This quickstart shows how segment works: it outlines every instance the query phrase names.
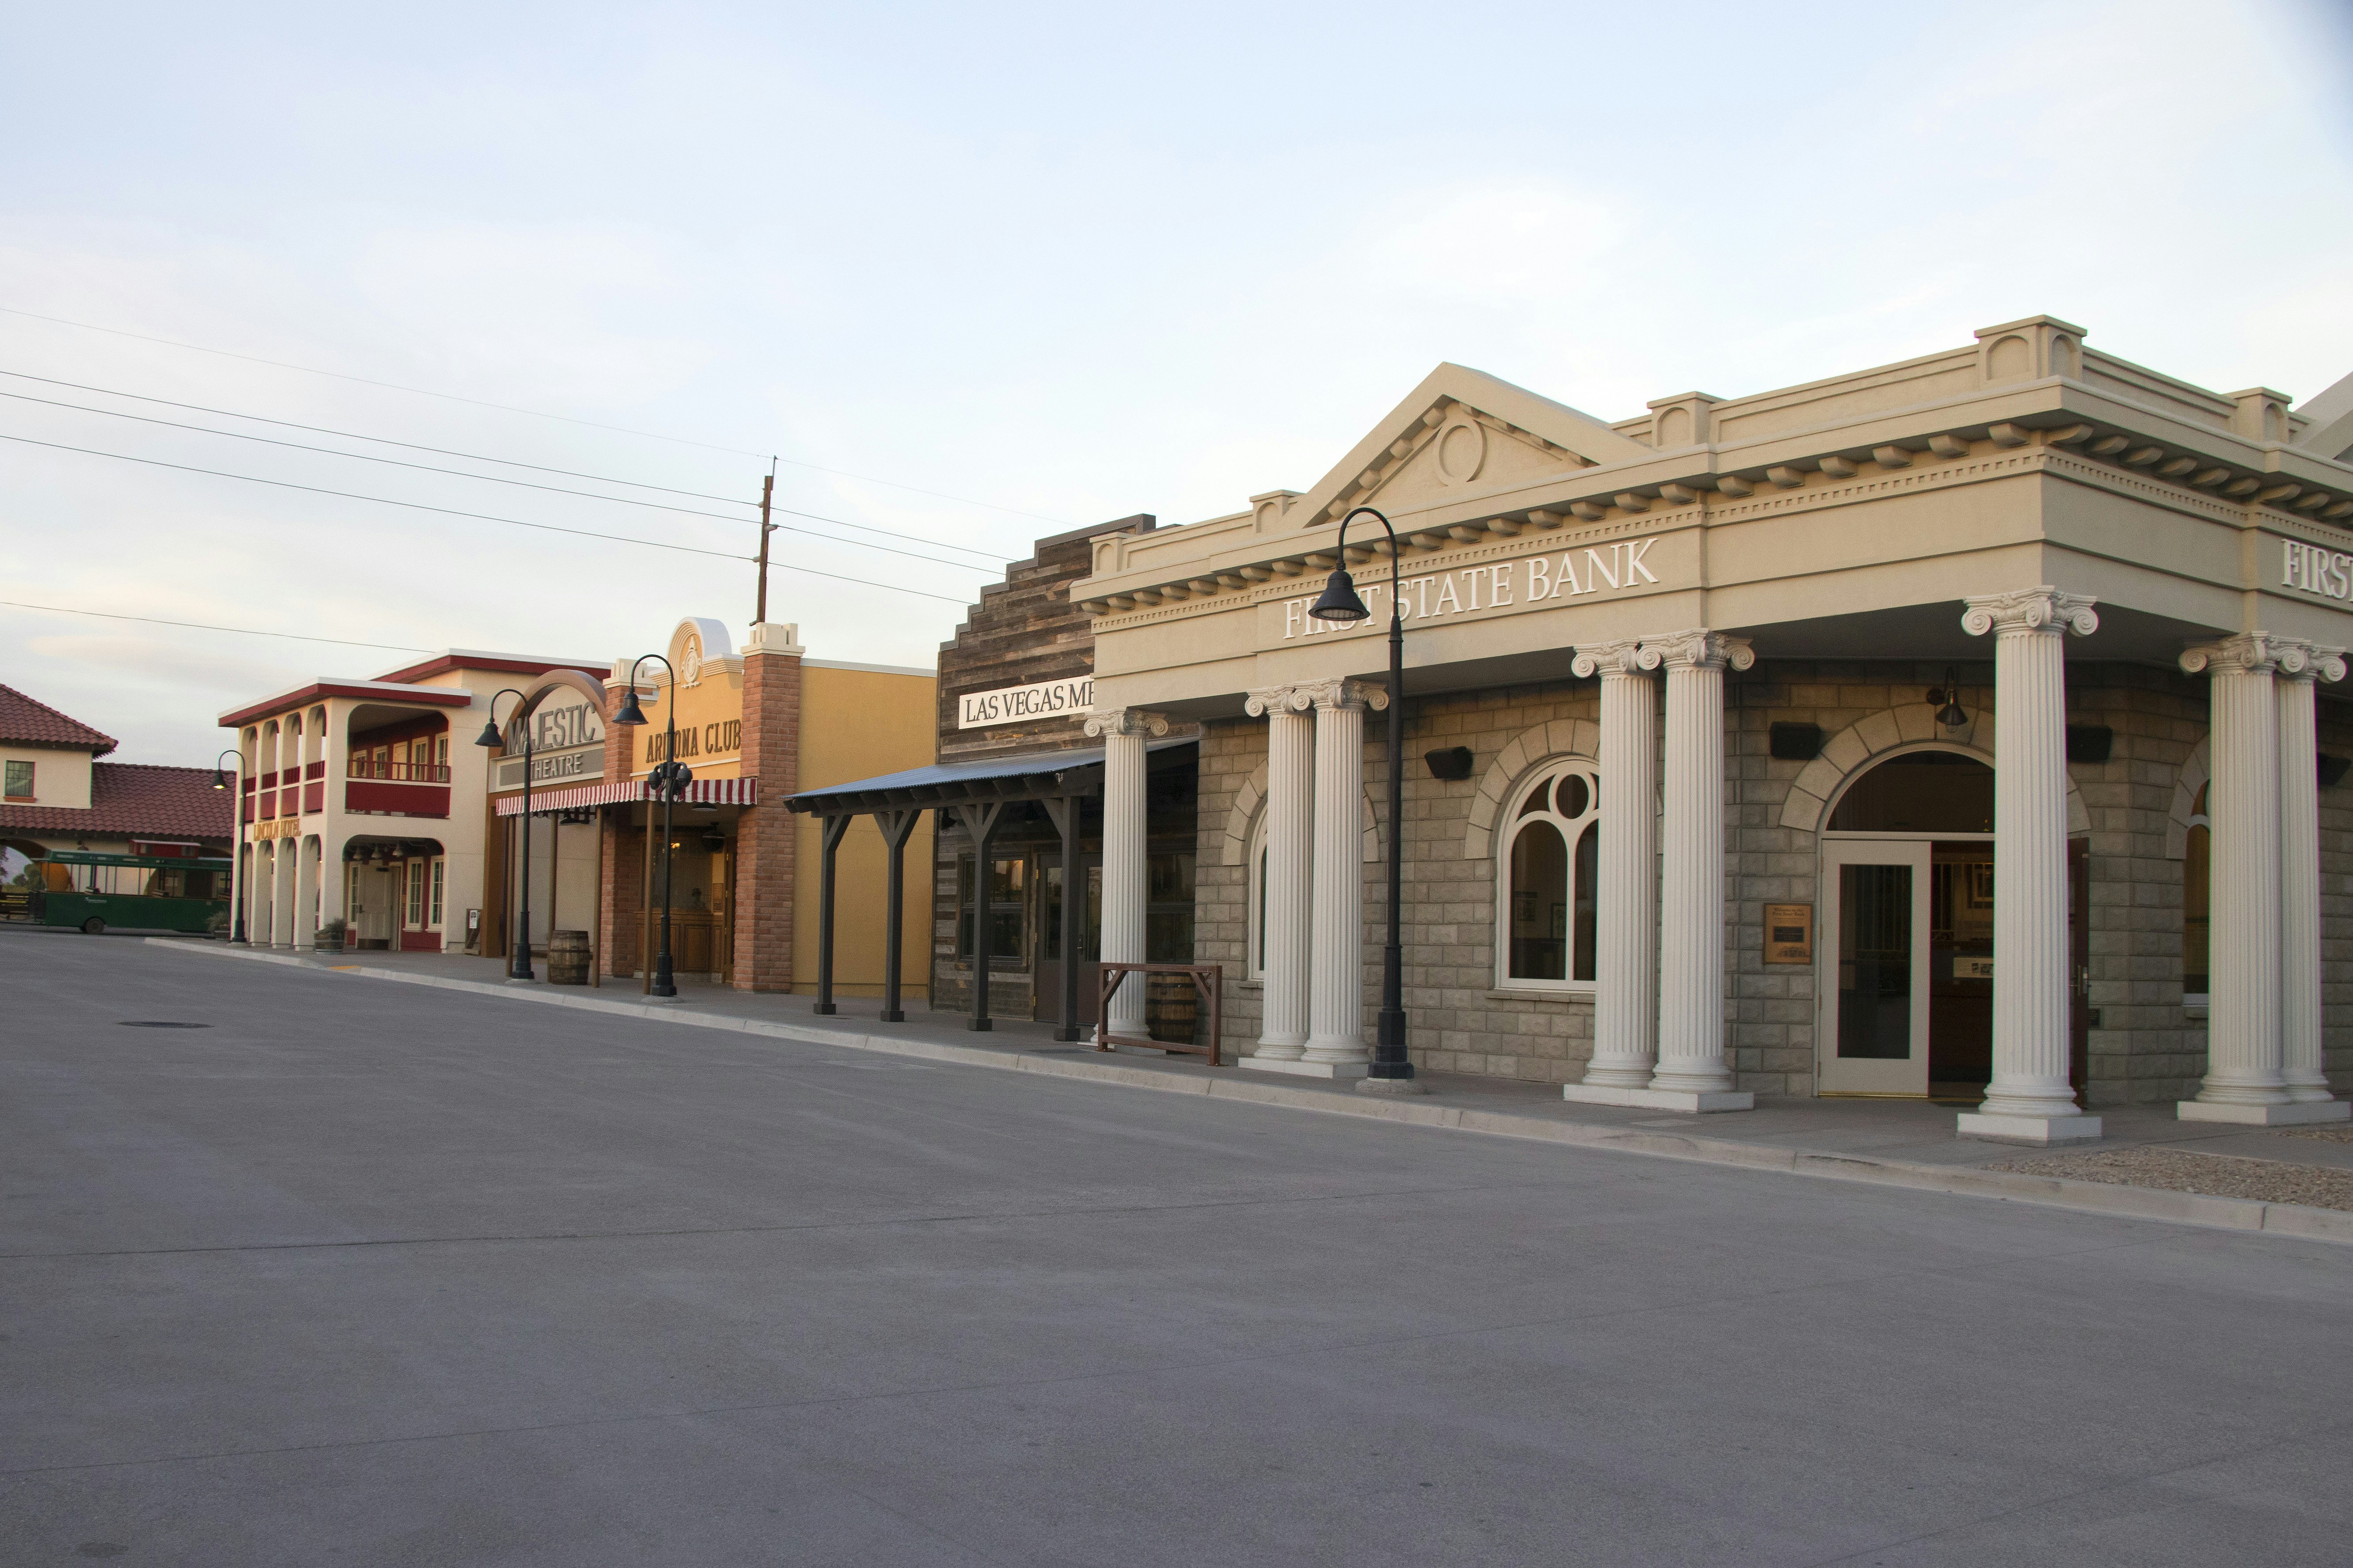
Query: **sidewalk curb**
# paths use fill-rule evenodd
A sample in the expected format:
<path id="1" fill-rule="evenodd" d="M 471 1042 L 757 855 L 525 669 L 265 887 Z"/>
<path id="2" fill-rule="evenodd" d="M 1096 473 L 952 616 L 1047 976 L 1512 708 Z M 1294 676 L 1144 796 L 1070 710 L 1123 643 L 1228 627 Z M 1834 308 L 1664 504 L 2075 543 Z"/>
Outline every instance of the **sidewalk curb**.
<path id="1" fill-rule="evenodd" d="M 360 965 L 325 967 L 295 956 L 146 937 L 148 945 L 300 969 L 312 973 L 377 979 L 623 1016 L 962 1065 L 1017 1071 L 1587 1148 L 1966 1196 L 1992 1198 L 2082 1212 L 2353 1245 L 2353 1213 L 2154 1189 L 1758 1145 L 1683 1133 L 1558 1121 L 1503 1111 L 1462 1110 L 1428 1102 L 1329 1094 L 1283 1084 L 1182 1076 L 1120 1063 L 955 1046 L 926 1040 L 688 1012 L 675 1007 L 575 996 Z"/>

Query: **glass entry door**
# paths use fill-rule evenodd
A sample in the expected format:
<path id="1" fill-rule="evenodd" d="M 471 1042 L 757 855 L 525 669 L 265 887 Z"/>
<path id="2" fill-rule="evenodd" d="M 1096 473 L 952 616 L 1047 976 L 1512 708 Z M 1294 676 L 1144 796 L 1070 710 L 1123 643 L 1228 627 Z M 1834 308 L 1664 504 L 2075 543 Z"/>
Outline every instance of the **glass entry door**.
<path id="1" fill-rule="evenodd" d="M 1926 841 L 1823 840 L 1822 874 L 1817 990 L 1817 1093 L 1926 1096 L 1929 1083 L 1932 845 Z"/>

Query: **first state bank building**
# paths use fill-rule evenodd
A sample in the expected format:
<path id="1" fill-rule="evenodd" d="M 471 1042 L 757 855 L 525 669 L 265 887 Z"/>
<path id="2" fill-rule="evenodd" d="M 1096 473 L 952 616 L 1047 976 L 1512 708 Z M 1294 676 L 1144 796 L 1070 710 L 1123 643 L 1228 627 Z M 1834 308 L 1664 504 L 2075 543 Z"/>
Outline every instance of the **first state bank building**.
<path id="1" fill-rule="evenodd" d="M 2267 388 L 2220 395 L 2087 348 L 2084 328 L 2036 316 L 1918 359 L 1736 399 L 1686 393 L 1609 423 L 1462 366 L 1440 365 L 1308 491 L 1274 490 L 1196 525 L 1102 535 L 1070 601 L 1092 619 L 1095 682 L 1087 729 L 1107 748 L 1105 866 L 1140 855 L 1142 769 L 1116 756 L 1175 728 L 1199 735 L 1194 961 L 1222 963 L 1245 1067 L 1337 1078 L 1364 1072 L 1385 915 L 1385 846 L 1402 841 L 1404 997 L 1419 1068 L 1557 1082 L 1573 1100 L 1690 1111 L 1744 1109 L 1755 1093 L 1929 1098 L 1958 1106 L 1962 1131 L 2040 1141 L 2096 1136 L 2101 1105 L 2179 1101 L 2182 1117 L 2264 1123 L 2340 1119 L 2353 1061 L 2352 714 L 2337 696 L 2353 620 L 2353 377 L 2302 405 Z M 1355 625 L 1312 619 L 1344 515 L 1373 506 L 1395 525 L 1406 647 L 1404 822 L 1389 834 L 1383 740 L 1391 556 L 1377 521 L 1356 518 L 1345 555 L 1373 616 Z"/>

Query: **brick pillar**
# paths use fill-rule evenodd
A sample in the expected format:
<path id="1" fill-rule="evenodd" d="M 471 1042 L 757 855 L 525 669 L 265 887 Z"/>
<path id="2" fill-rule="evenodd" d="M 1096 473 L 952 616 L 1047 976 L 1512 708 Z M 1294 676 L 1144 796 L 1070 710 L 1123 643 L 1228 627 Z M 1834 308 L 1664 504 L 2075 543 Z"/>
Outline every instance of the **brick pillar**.
<path id="1" fill-rule="evenodd" d="M 750 991 L 789 991 L 793 984 L 793 909 L 797 820 L 783 803 L 797 790 L 803 653 L 794 626 L 763 622 L 753 626 L 744 654 L 742 773 L 758 780 L 759 805 L 743 810 L 738 820 L 733 882 L 734 921 L 733 988 Z"/>
<path id="2" fill-rule="evenodd" d="M 603 839 L 603 880 L 599 890 L 597 952 L 607 976 L 628 977 L 636 972 L 638 950 L 638 917 L 644 895 L 641 835 L 631 826 L 634 807 L 617 804 L 602 807 L 597 826 Z M 640 731 L 610 722 L 622 701 L 628 662 L 618 661 L 606 686 L 603 782 L 609 786 L 630 781 Z"/>

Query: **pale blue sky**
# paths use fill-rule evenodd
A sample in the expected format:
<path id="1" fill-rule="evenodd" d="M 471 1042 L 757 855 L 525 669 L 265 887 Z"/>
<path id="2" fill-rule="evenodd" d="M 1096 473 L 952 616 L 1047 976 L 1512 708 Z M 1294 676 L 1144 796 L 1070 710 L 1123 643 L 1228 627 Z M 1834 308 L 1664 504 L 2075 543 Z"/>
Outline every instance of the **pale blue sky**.
<path id="1" fill-rule="evenodd" d="M 701 490 L 755 496 L 765 453 L 1011 508 L 997 510 L 786 465 L 783 504 L 1017 557 L 1035 535 L 1146 510 L 1173 524 L 1238 510 L 1250 492 L 1310 484 L 1439 360 L 1464 362 L 1608 418 L 1693 386 L 1732 396 L 1952 346 L 1976 327 L 2043 310 L 2086 325 L 2094 345 L 2224 392 L 2261 383 L 2308 397 L 2353 368 L 2353 79 L 2343 3 L 1584 6 L 1580 5 L 1054 7 L 12 6 L 0 52 L 0 306 L 699 440 L 734 451 L 643 439 L 0 315 L 0 370 Z M 387 643 L 608 656 L 654 648 L 682 614 L 749 620 L 749 567 L 0 443 L 0 598 Z M 315 673 L 373 674 L 401 655 L 0 609 L 0 678 L 121 737 L 123 760 L 208 761 L 216 710 Z M 749 552 L 754 529 L 288 451 L 0 398 L 0 433 L 468 510 Z M 771 604 L 820 658 L 929 665 L 958 604 L 778 573 Z M 780 533 L 786 560 L 961 598 L 993 576 Z M 4 390 L 219 425 L 227 422 L 0 377 Z"/>

